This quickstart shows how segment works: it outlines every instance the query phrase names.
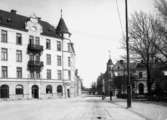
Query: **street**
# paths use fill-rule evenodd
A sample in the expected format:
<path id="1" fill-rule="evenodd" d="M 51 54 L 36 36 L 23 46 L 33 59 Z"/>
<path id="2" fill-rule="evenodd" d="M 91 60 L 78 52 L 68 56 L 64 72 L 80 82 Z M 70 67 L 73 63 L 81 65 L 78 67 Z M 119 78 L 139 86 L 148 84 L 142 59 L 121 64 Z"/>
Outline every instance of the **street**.
<path id="1" fill-rule="evenodd" d="M 120 106 L 110 102 L 104 101 L 101 100 L 101 97 L 78 97 L 80 98 L 64 99 L 58 99 L 38 100 L 33 100 L 13 101 L 2 101 L 0 104 L 0 119 L 3 120 L 54 120 L 126 120 L 145 120 L 144 118 L 138 115 L 131 112 L 125 108 L 120 107 Z"/>

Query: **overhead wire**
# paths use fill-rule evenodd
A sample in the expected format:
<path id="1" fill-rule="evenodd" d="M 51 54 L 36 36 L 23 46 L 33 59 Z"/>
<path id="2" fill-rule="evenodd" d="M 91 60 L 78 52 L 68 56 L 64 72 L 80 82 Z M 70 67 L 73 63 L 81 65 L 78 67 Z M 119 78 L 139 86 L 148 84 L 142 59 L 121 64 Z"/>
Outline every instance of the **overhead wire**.
<path id="1" fill-rule="evenodd" d="M 118 2 L 119 1 L 115 0 L 116 1 L 116 5 L 117 11 L 119 22 L 121 27 L 122 35 L 125 36 L 125 33 L 124 32 L 122 23 L 121 18 L 120 12 L 118 4 Z"/>

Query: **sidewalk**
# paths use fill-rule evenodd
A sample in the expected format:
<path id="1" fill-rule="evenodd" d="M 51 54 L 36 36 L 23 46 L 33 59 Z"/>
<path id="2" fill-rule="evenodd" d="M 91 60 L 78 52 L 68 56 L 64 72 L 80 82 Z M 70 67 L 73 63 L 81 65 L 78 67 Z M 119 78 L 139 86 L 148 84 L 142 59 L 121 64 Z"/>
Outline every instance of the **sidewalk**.
<path id="1" fill-rule="evenodd" d="M 160 102 L 156 102 L 142 101 L 132 101 L 132 107 L 130 108 L 128 110 L 136 114 L 149 120 L 167 120 L 167 108 L 166 104 Z M 121 107 L 122 108 L 128 109 L 126 107 L 127 107 L 126 99 L 118 99 L 114 97 L 112 103 L 117 105 Z M 109 98 L 106 98 L 106 101 L 109 101 Z"/>

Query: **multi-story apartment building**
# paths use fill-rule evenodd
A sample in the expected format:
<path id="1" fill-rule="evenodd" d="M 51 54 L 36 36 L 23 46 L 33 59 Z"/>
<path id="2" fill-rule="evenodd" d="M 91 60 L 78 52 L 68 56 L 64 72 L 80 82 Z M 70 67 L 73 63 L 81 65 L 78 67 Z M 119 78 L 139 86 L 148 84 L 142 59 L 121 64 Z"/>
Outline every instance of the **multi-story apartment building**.
<path id="1" fill-rule="evenodd" d="M 0 10 L 0 57 L 1 55 L 0 64 L 0 98 L 21 99 L 34 98 L 63 97 L 68 97 L 73 96 L 74 92 L 74 88 L 75 66 L 75 53 L 74 49 L 73 44 L 70 39 L 71 34 L 68 29 L 61 15 L 61 17 L 58 24 L 56 28 L 47 22 L 43 20 L 35 15 L 28 17 L 21 15 L 17 14 L 15 10 L 11 10 L 10 12 Z"/>

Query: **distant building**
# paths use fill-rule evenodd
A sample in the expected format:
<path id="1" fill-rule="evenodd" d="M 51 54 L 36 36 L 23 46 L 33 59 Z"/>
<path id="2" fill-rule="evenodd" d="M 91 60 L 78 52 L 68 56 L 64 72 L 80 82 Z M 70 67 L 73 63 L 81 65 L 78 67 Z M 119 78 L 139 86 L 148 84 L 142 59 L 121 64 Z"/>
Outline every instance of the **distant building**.
<path id="1" fill-rule="evenodd" d="M 0 65 L 0 98 L 20 99 L 43 98 L 71 97 L 74 96 L 74 92 L 75 68 L 75 53 L 73 44 L 70 38 L 71 33 L 69 31 L 66 25 L 61 15 L 61 17 L 58 24 L 56 28 L 47 22 L 43 20 L 35 15 L 29 17 L 17 14 L 16 10 L 12 10 L 9 12 L 0 10 L 0 54 L 1 58 Z"/>
<path id="2" fill-rule="evenodd" d="M 109 59 L 107 63 L 107 67 L 106 72 L 99 75 L 97 79 L 97 93 L 101 95 L 103 91 L 106 95 L 109 95 L 109 93 L 111 90 L 115 92 L 116 95 L 118 93 L 123 94 L 127 94 L 127 64 L 125 61 L 121 60 L 118 61 L 114 64 L 113 64 L 111 59 Z M 140 62 L 134 62 L 129 64 L 130 68 L 130 77 L 132 88 L 133 95 L 137 94 L 138 95 L 143 95 L 147 94 L 148 90 L 147 89 L 147 71 L 146 67 L 142 61 Z M 158 84 L 165 92 L 166 94 L 166 88 L 167 83 L 165 79 L 167 78 L 167 65 L 163 63 L 159 62 L 156 62 L 156 63 L 152 65 L 152 71 L 151 69 L 152 75 L 151 82 L 152 80 L 151 88 L 154 93 Z M 115 82 L 118 84 L 117 88 L 114 82 Z"/>
<path id="3" fill-rule="evenodd" d="M 119 77 L 121 80 L 123 84 L 121 87 L 122 88 L 119 90 L 117 90 L 123 94 L 126 94 L 127 92 L 127 87 L 126 83 L 127 79 L 127 62 L 126 64 L 124 60 L 120 60 L 118 61 L 113 65 L 113 69 L 115 77 Z M 129 64 L 130 68 L 130 73 L 131 79 L 135 80 L 136 65 L 138 63 L 131 63 Z M 134 89 L 134 84 L 133 87 Z"/>
<path id="4" fill-rule="evenodd" d="M 110 57 L 107 63 L 106 70 L 106 71 L 103 75 L 103 79 L 102 77 L 103 82 L 102 80 L 103 87 L 102 91 L 106 94 L 104 95 L 110 95 L 110 91 L 114 91 L 115 89 L 114 90 L 112 82 L 113 80 L 114 74 L 113 67 L 113 63 Z"/>

